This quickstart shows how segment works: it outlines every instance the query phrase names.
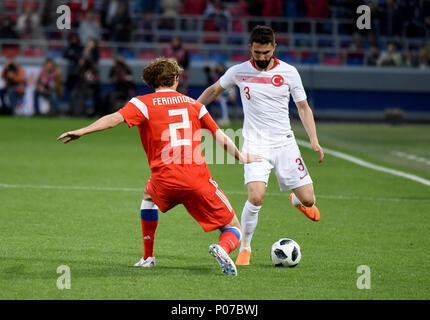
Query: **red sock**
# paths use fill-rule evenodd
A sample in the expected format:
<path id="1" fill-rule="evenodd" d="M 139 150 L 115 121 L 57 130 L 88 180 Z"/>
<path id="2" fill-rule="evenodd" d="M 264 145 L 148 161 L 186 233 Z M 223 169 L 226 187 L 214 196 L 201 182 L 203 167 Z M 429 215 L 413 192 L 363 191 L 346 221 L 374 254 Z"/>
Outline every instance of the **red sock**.
<path id="1" fill-rule="evenodd" d="M 228 253 L 229 253 L 239 246 L 241 235 L 240 231 L 236 228 L 232 227 L 233 228 L 228 228 L 224 230 L 221 234 L 219 238 L 219 245 Z"/>
<path id="2" fill-rule="evenodd" d="M 142 231 L 143 238 L 144 252 L 143 258 L 146 259 L 149 257 L 153 257 L 154 253 L 153 249 L 154 243 L 155 232 L 158 225 L 158 220 L 154 221 L 148 221 L 141 219 Z"/>

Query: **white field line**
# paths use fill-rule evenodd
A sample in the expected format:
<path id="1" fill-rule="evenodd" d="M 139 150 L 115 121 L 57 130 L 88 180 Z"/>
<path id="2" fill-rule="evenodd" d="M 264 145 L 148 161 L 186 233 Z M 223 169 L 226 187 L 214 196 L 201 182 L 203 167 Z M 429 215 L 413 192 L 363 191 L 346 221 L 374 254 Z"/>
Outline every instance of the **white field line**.
<path id="1" fill-rule="evenodd" d="M 108 187 L 86 186 L 69 186 L 47 185 L 42 185 L 20 184 L 19 185 L 13 184 L 6 184 L 0 183 L 0 188 L 11 188 L 34 189 L 45 189 L 68 190 L 85 190 L 108 191 L 143 191 L 143 188 L 133 188 L 113 187 Z"/>
<path id="2" fill-rule="evenodd" d="M 392 151 L 391 153 L 399 157 L 406 158 L 406 159 L 415 161 L 423 163 L 426 165 L 430 166 L 430 160 L 422 157 L 417 156 L 413 154 L 409 154 L 404 152 L 398 151 Z"/>
<path id="3" fill-rule="evenodd" d="M 411 174 L 401 171 L 374 164 L 353 156 L 337 151 L 326 148 L 323 148 L 325 154 L 329 154 L 331 155 L 345 160 L 359 165 L 365 167 L 375 170 L 387 173 L 404 178 L 429 186 L 430 186 L 430 180 Z M 300 139 L 296 139 L 297 143 L 301 146 L 312 149 L 310 143 Z"/>
<path id="4" fill-rule="evenodd" d="M 323 149 L 325 153 L 368 168 L 398 176 L 430 186 L 430 181 L 421 177 L 396 170 L 373 164 L 353 156 L 337 151 L 326 148 Z M 143 188 L 117 187 L 80 186 L 64 186 L 52 185 L 8 184 L 0 183 L 0 188 L 40 189 L 69 190 L 83 190 L 108 191 L 142 192 Z M 420 201 L 424 200 L 427 201 L 427 199 L 411 199 L 384 197 L 366 197 L 342 195 L 321 195 L 320 193 L 319 198 L 346 200 L 388 201 Z M 275 196 L 286 197 L 287 193 L 275 192 L 268 192 L 267 196 Z M 311 144 L 301 139 L 297 139 L 298 144 L 304 147 L 311 148 Z M 225 191 L 226 194 L 232 194 L 247 195 L 247 191 Z"/>
<path id="5" fill-rule="evenodd" d="M 0 183 L 0 188 L 21 189 L 43 189 L 80 191 L 84 190 L 97 191 L 111 191 L 134 192 L 142 192 L 144 188 L 118 187 L 109 187 L 87 186 L 70 186 L 48 185 L 17 184 L 8 184 Z M 430 201 L 430 199 L 410 198 L 384 197 L 355 196 L 343 195 L 330 195 L 318 194 L 317 198 L 327 199 L 348 200 L 373 201 L 393 201 L 397 202 L 408 201 Z M 247 191 L 245 190 L 241 191 L 235 190 L 225 190 L 224 192 L 227 196 L 231 194 L 232 195 L 240 195 L 247 196 Z M 287 192 L 267 192 L 267 197 L 275 196 L 276 197 L 285 197 L 287 200 L 289 193 Z"/>

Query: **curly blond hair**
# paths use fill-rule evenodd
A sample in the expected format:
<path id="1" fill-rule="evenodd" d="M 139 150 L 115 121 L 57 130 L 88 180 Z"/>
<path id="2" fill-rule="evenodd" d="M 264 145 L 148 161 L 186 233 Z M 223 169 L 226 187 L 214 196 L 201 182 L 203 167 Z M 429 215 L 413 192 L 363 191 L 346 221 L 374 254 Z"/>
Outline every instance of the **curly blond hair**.
<path id="1" fill-rule="evenodd" d="M 144 81 L 150 88 L 155 89 L 162 87 L 170 87 L 174 85 L 175 79 L 184 71 L 178 64 L 176 60 L 172 58 L 166 58 L 160 57 L 146 64 L 143 70 L 142 77 Z"/>

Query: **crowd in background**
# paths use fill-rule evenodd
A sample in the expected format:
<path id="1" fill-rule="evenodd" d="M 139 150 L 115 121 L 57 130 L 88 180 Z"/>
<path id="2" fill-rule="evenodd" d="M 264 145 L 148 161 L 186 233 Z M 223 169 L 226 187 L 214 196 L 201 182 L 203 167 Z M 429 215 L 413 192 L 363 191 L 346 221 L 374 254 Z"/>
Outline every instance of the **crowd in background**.
<path id="1" fill-rule="evenodd" d="M 0 39 L 19 39 L 24 40 L 37 39 L 42 42 L 49 34 L 43 31 L 55 27 L 58 16 L 55 9 L 60 4 L 67 2 L 71 12 L 72 29 L 77 31 L 81 44 L 86 45 L 89 39 L 127 44 L 137 40 L 132 38 L 134 30 L 146 31 L 140 41 L 153 42 L 153 30 L 172 30 L 176 28 L 176 17 L 183 15 L 204 17 L 203 31 L 216 32 L 227 31 L 229 23 L 233 24 L 231 32 L 247 32 L 256 24 L 265 22 L 254 18 L 322 18 L 357 19 L 357 7 L 364 3 L 371 8 L 371 30 L 358 31 L 354 23 L 341 28 L 352 35 L 355 31 L 364 45 L 364 50 L 375 55 L 375 46 L 380 51 L 388 50 L 391 43 L 382 48 L 377 39 L 382 36 L 416 38 L 428 39 L 430 35 L 430 0 L 239 0 L 235 1 L 221 0 L 131 0 L 127 1 L 113 0 L 72 0 L 32 1 L 22 0 L 23 5 L 20 13 L 16 16 L 6 13 L 2 14 L 0 26 Z M 429 65 L 428 46 L 424 44 L 412 52 L 406 52 L 411 48 L 402 48 L 399 40 L 395 46 L 402 54 L 403 65 L 418 66 Z M 198 26 L 195 20 L 190 19 L 180 26 L 181 30 L 196 30 Z M 285 28 L 285 24 L 274 22 L 270 25 L 279 33 Z M 296 30 L 303 33 L 310 32 L 308 24 L 297 26 Z M 216 42 L 219 37 L 209 36 L 204 39 L 208 42 Z M 248 23 L 242 18 L 253 17 L 254 19 Z M 324 25 L 318 27 L 318 31 L 324 32 Z"/>
<path id="2" fill-rule="evenodd" d="M 112 41 L 126 45 L 132 41 L 133 30 L 174 30 L 177 15 L 204 16 L 203 30 L 215 32 L 227 30 L 228 23 L 232 22 L 233 32 L 249 31 L 256 23 L 265 23 L 254 19 L 247 26 L 242 17 L 305 18 L 357 18 L 356 10 L 359 5 L 366 4 L 371 8 L 372 29 L 360 31 L 355 28 L 350 29 L 351 42 L 345 49 L 348 56 L 361 55 L 364 59 L 364 64 L 370 66 L 402 66 L 426 68 L 430 67 L 430 43 L 426 41 L 430 34 L 430 0 L 424 0 L 241 0 L 237 1 L 217 0 L 134 0 L 130 1 L 108 0 L 70 0 L 72 31 L 68 35 L 68 46 L 61 49 L 63 58 L 67 61 L 67 73 L 65 78 L 53 59 L 47 59 L 36 81 L 34 93 L 34 105 L 36 114 L 44 114 L 48 109 L 50 114 L 61 114 L 59 103 L 67 90 L 72 108 L 66 112 L 73 116 L 105 114 L 113 110 L 105 106 L 118 105 L 134 94 L 136 88 L 132 71 L 122 56 L 114 56 L 113 63 L 109 76 L 114 89 L 106 95 L 100 94 L 99 53 L 99 41 Z M 57 14 L 55 8 L 65 1 L 24 1 L 21 12 L 16 16 L 4 14 L 0 23 L 0 42 L 4 39 L 37 41 L 41 43 L 47 40 L 46 28 L 55 25 Z M 0 104 L 11 112 L 22 99 L 26 81 L 21 68 L 11 56 L 4 66 L 1 76 L 5 86 L 0 91 Z M 181 80 L 180 92 L 187 93 L 187 81 L 190 58 L 179 37 L 172 37 L 170 46 L 165 48 L 163 55 L 167 57 L 175 57 L 185 71 Z M 400 37 L 420 38 L 424 39 L 421 46 L 413 50 L 401 47 Z M 221 114 L 225 122 L 230 121 L 224 109 L 227 101 L 232 99 L 229 95 L 220 97 Z M 207 70 L 208 82 L 216 79 L 223 68 L 221 63 L 216 70 Z M 380 36 L 389 36 L 393 39 L 383 48 L 377 43 Z M 188 19 L 183 29 L 194 30 L 199 26 L 193 19 Z M 153 41 L 152 33 L 148 31 L 141 40 L 148 42 Z M 285 27 L 279 23 L 271 23 L 276 32 Z M 302 32 L 307 32 L 306 26 L 302 26 Z M 158 14 L 162 19 L 153 19 Z M 213 41 L 217 41 L 216 35 Z"/>
<path id="3" fill-rule="evenodd" d="M 100 116 L 114 111 L 125 104 L 129 98 L 135 95 L 136 87 L 133 73 L 123 56 L 115 56 L 108 75 L 113 89 L 102 95 L 101 90 L 98 46 L 96 38 L 88 38 L 85 46 L 82 46 L 78 35 L 71 32 L 68 44 L 63 53 L 63 57 L 67 62 L 66 77 L 63 76 L 61 70 L 52 58 L 47 58 L 35 82 L 33 101 L 35 115 L 49 115 L 56 116 L 60 115 L 77 116 Z M 19 65 L 14 57 L 8 57 L 1 74 L 1 78 L 4 83 L 4 87 L 0 89 L 0 113 L 11 113 L 24 102 L 25 87 L 31 79 L 26 79 L 23 67 Z M 182 46 L 181 40 L 173 36 L 170 46 L 165 49 L 163 53 L 165 57 L 174 57 L 185 71 L 181 75 L 180 84 L 177 90 L 182 93 L 186 94 L 188 89 L 187 84 L 189 61 L 188 53 Z M 60 101 L 65 93 L 65 87 L 69 93 L 69 110 L 61 110 Z"/>
<path id="4" fill-rule="evenodd" d="M 161 15 L 163 19 L 154 27 L 166 29 L 175 29 L 173 20 L 179 15 L 202 15 L 206 17 L 205 30 L 226 30 L 226 21 L 251 16 L 255 17 L 318 18 L 356 18 L 356 8 L 363 4 L 368 5 L 372 12 L 372 22 L 378 33 L 382 35 L 404 35 L 412 37 L 419 37 L 428 36 L 430 23 L 430 4 L 428 0 L 181 0 L 130 0 L 126 1 L 116 0 L 62 0 L 40 1 L 18 0 L 6 2 L 20 2 L 24 3 L 22 13 L 16 17 L 9 17 L 15 25 L 15 31 L 21 38 L 42 34 L 42 27 L 54 26 L 57 17 L 56 8 L 61 4 L 67 3 L 71 10 L 72 16 L 72 26 L 77 27 L 84 23 L 85 27 L 90 26 L 93 32 L 92 37 L 99 38 L 104 37 L 113 41 L 128 41 L 132 30 L 137 27 L 144 28 L 150 24 L 153 15 Z M 241 31 L 240 26 L 234 31 Z M 102 30 L 109 31 L 102 35 Z M 88 39 L 82 38 L 83 43 Z"/>

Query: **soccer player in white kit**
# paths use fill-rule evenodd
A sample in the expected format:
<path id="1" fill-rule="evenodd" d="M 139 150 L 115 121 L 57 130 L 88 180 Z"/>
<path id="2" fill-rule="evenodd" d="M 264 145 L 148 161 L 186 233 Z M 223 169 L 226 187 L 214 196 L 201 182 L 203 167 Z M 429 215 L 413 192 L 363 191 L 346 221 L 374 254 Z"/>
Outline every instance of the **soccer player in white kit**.
<path id="1" fill-rule="evenodd" d="M 244 169 L 245 184 L 248 190 L 248 198 L 244 206 L 241 217 L 242 233 L 240 252 L 236 261 L 236 265 L 249 265 L 251 253 L 251 240 L 258 222 L 258 213 L 262 204 L 271 170 L 275 172 L 281 191 L 293 190 L 289 197 L 292 204 L 309 218 L 314 221 L 320 221 L 320 212 L 316 206 L 312 180 L 302 158 L 290 125 L 288 103 L 291 94 L 298 109 L 300 119 L 309 137 L 312 149 L 319 154 L 319 163 L 323 162 L 324 154 L 318 140 L 313 114 L 307 102 L 307 98 L 297 69 L 273 56 L 276 45 L 274 32 L 269 26 L 256 26 L 252 31 L 250 36 L 249 47 L 252 57 L 249 61 L 230 67 L 218 81 L 206 89 L 197 100 L 206 106 L 225 90 L 236 84 L 239 88 L 244 112 L 243 134 L 244 138 L 243 152 L 253 153 L 262 157 L 264 161 L 245 164 Z"/>

